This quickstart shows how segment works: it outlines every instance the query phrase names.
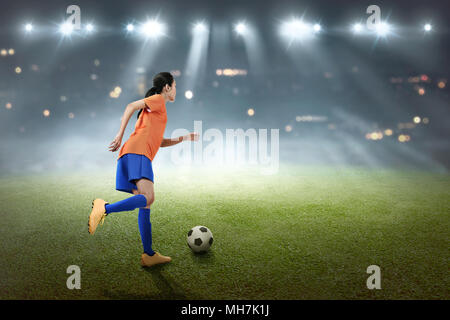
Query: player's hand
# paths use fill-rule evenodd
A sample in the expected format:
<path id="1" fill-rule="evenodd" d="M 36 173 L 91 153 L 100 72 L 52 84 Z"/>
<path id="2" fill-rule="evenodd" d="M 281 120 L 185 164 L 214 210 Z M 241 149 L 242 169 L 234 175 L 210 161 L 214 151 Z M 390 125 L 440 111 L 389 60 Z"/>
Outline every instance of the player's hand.
<path id="1" fill-rule="evenodd" d="M 191 133 L 185 136 L 183 136 L 183 141 L 198 141 L 199 139 L 199 134 L 194 132 L 195 133 Z"/>
<path id="2" fill-rule="evenodd" d="M 118 134 L 111 143 L 109 147 L 109 151 L 113 152 L 117 151 L 120 146 L 121 146 L 122 136 L 119 134 Z"/>

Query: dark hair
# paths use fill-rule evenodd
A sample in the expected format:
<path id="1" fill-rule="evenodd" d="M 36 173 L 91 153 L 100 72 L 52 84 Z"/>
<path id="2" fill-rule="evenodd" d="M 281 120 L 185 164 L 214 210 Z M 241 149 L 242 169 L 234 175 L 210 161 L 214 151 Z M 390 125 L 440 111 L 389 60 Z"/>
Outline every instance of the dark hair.
<path id="1" fill-rule="evenodd" d="M 146 97 L 152 96 L 152 95 L 161 93 L 164 86 L 167 84 L 170 86 L 172 86 L 174 78 L 173 77 L 169 72 L 161 72 L 159 73 L 153 77 L 153 87 L 148 90 L 145 96 Z M 137 115 L 138 119 L 140 115 L 143 110 L 142 108 Z"/>

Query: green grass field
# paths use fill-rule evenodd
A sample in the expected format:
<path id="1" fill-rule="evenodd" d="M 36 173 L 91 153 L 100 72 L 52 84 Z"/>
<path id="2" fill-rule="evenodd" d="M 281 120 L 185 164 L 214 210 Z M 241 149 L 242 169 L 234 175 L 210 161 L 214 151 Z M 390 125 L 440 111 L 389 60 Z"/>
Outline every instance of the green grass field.
<path id="1" fill-rule="evenodd" d="M 170 264 L 144 269 L 139 265 L 141 245 L 137 221 L 138 210 L 111 214 L 93 237 L 87 233 L 87 220 L 93 198 L 100 197 L 111 203 L 131 196 L 115 190 L 115 172 L 59 174 L 7 177 L 0 178 L 1 225 L 0 299 L 418 299 L 449 299 L 450 176 L 408 171 L 370 170 L 358 168 L 320 168 L 291 166 L 281 168 L 278 175 L 262 176 L 256 170 L 226 171 L 166 169 L 156 172 L 156 200 L 151 211 L 154 249 L 173 258 Z M 209 253 L 199 256 L 194 255 L 186 244 L 186 233 L 195 225 L 207 225 L 214 234 L 214 245 Z M 69 290 L 66 286 L 68 265 L 78 265 L 81 269 L 81 290 Z M 381 266 L 381 290 L 369 290 L 366 286 L 368 265 Z"/>

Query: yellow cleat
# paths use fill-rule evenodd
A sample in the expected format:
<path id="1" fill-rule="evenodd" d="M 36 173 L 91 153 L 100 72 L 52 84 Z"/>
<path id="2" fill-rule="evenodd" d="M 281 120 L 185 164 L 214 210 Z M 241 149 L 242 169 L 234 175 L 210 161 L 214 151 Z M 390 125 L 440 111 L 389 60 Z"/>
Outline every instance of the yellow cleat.
<path id="1" fill-rule="evenodd" d="M 94 234 L 95 231 L 99 223 L 103 224 L 106 215 L 105 204 L 110 204 L 102 199 L 96 199 L 92 201 L 92 210 L 89 217 L 88 226 L 88 230 L 90 234 Z"/>
<path id="2" fill-rule="evenodd" d="M 162 255 L 157 252 L 154 252 L 156 253 L 152 256 L 147 255 L 149 254 L 144 253 L 142 254 L 141 259 L 141 265 L 144 267 L 150 267 L 154 265 L 159 264 L 167 263 L 171 261 L 171 258 L 167 256 L 164 256 Z"/>

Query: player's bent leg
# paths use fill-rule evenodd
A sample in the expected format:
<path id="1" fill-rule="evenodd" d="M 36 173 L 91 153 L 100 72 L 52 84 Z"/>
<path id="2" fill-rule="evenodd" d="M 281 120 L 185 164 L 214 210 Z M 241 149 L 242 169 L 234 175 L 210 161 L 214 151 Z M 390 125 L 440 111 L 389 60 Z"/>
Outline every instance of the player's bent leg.
<path id="1" fill-rule="evenodd" d="M 92 210 L 89 217 L 88 224 L 88 232 L 93 235 L 97 227 L 100 222 L 103 223 L 106 213 L 105 207 L 108 203 L 105 200 L 101 199 L 96 199 L 92 201 Z"/>
<path id="2" fill-rule="evenodd" d="M 154 193 L 154 185 L 152 181 L 146 178 L 140 178 L 136 183 L 138 190 L 139 194 L 143 195 L 146 197 L 147 201 L 145 208 L 149 209 L 155 198 Z"/>
<path id="3" fill-rule="evenodd" d="M 105 217 L 112 212 L 131 211 L 137 208 L 141 208 L 148 204 L 149 197 L 142 194 L 139 194 L 139 190 L 133 190 L 132 191 L 134 195 L 128 198 L 111 204 L 107 202 L 102 199 L 97 199 L 93 200 L 91 213 L 89 217 L 88 226 L 88 230 L 90 234 L 94 234 L 95 231 L 99 224 L 99 223 L 103 224 Z"/>
<path id="4" fill-rule="evenodd" d="M 106 214 L 109 214 L 113 212 L 131 211 L 137 208 L 139 208 L 145 206 L 147 202 L 147 198 L 146 196 L 141 194 L 137 194 L 125 199 L 118 201 L 114 203 L 105 205 Z"/>

